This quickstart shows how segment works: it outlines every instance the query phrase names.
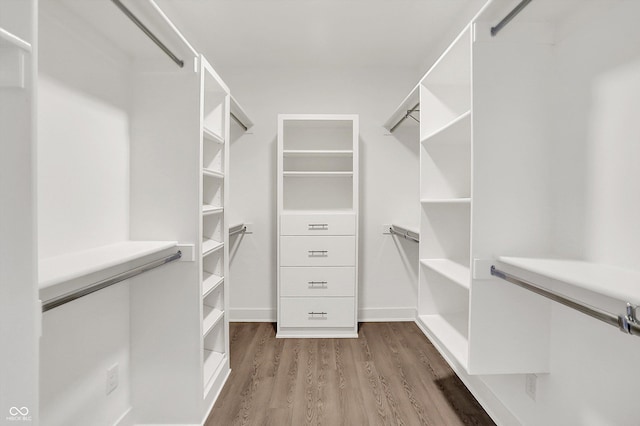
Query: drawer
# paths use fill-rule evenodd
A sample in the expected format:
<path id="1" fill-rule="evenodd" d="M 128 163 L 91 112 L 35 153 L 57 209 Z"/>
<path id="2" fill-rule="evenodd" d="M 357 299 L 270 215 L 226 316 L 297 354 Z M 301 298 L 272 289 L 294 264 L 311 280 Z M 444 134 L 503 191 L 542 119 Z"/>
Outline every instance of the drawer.
<path id="1" fill-rule="evenodd" d="M 353 327 L 355 324 L 355 299 L 351 297 L 303 298 L 290 298 L 284 297 L 280 299 L 280 327 Z"/>
<path id="2" fill-rule="evenodd" d="M 356 227 L 356 217 L 354 213 L 346 214 L 315 214 L 311 215 L 299 214 L 283 214 L 280 219 L 281 229 L 281 235 L 355 235 Z"/>
<path id="3" fill-rule="evenodd" d="M 355 236 L 280 236 L 280 266 L 355 266 Z"/>
<path id="4" fill-rule="evenodd" d="M 305 297 L 340 296 L 351 297 L 355 296 L 355 267 L 282 267 L 280 270 L 280 297 L 292 296 Z"/>

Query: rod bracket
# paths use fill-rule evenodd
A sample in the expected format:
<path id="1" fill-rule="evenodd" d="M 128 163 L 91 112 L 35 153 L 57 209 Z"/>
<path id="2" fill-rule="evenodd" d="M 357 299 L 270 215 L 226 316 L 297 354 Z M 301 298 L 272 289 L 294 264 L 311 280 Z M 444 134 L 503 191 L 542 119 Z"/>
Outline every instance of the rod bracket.
<path id="1" fill-rule="evenodd" d="M 618 318 L 618 324 L 621 330 L 622 331 L 628 334 L 634 334 L 633 329 L 633 325 L 639 325 L 640 323 L 638 320 L 638 312 L 639 306 L 627 303 L 626 310 L 626 315 L 620 315 Z"/>

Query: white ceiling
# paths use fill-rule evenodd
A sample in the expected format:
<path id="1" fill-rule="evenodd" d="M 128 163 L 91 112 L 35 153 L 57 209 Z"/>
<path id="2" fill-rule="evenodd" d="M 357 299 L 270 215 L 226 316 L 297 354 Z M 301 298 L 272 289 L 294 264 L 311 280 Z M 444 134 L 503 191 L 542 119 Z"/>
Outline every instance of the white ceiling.
<path id="1" fill-rule="evenodd" d="M 331 66 L 360 67 L 419 67 L 430 52 L 454 26 L 458 32 L 470 17 L 485 2 L 481 0 L 156 0 L 185 35 L 215 66 L 222 65 L 226 68 L 258 66 L 275 67 Z"/>

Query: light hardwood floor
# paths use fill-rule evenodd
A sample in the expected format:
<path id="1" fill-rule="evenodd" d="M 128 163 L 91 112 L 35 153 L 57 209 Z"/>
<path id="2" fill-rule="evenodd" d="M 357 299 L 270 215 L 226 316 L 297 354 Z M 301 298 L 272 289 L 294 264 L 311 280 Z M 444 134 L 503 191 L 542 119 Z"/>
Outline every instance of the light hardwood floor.
<path id="1" fill-rule="evenodd" d="M 252 425 L 296 426 L 301 425 L 353 426 L 383 425 L 495 425 L 489 417 L 414 323 L 361 323 L 358 339 L 275 339 L 275 323 L 231 323 L 230 331 L 232 372 L 205 426 Z"/>

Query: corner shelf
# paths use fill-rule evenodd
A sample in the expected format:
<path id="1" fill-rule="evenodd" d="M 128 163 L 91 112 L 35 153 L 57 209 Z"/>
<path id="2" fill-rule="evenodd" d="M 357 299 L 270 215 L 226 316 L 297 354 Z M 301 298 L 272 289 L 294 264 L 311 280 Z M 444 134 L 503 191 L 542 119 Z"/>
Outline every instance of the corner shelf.
<path id="1" fill-rule="evenodd" d="M 226 355 L 220 352 L 204 349 L 203 356 L 203 381 L 205 385 L 205 388 L 207 388 L 209 383 L 213 378 L 217 376 L 225 362 Z"/>
<path id="2" fill-rule="evenodd" d="M 463 263 L 448 259 L 422 259 L 420 263 L 455 283 L 468 290 L 470 289 L 470 284 L 471 278 L 469 266 Z"/>

